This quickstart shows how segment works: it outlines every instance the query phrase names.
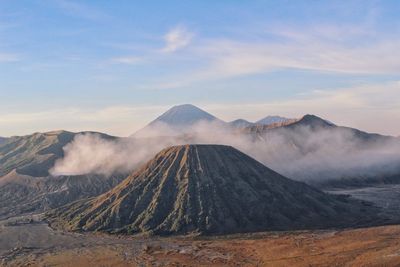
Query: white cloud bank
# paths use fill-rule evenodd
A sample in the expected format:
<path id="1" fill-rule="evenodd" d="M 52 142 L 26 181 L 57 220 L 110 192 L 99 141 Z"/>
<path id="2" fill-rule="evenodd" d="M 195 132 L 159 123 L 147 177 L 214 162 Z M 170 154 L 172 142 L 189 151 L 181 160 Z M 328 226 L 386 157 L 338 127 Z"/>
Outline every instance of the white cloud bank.
<path id="1" fill-rule="evenodd" d="M 258 160 L 278 172 L 296 180 L 316 180 L 321 181 L 334 178 L 363 177 L 369 177 L 380 174 L 386 175 L 398 172 L 400 168 L 400 141 L 392 139 L 382 139 L 375 141 L 367 142 L 362 138 L 357 137 L 353 131 L 342 129 L 325 129 L 313 130 L 306 126 L 301 126 L 295 130 L 282 128 L 257 137 L 251 135 L 235 132 L 223 127 L 218 123 L 200 122 L 192 127 L 188 133 L 182 136 L 165 137 L 165 127 L 151 130 L 159 132 L 159 137 L 115 140 L 106 140 L 97 135 L 87 134 L 76 136 L 73 142 L 64 147 L 65 157 L 57 162 L 51 171 L 52 175 L 73 175 L 93 173 L 109 175 L 113 173 L 129 173 L 151 158 L 158 152 L 164 148 L 173 145 L 188 144 L 221 144 L 233 146 Z"/>

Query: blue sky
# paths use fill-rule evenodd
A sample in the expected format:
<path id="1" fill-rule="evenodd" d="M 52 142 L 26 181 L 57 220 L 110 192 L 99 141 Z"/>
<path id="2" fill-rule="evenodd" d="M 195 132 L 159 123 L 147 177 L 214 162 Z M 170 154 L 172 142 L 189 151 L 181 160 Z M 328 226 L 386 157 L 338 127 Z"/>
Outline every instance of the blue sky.
<path id="1" fill-rule="evenodd" d="M 340 124 L 386 134 L 400 135 L 400 105 L 400 3 L 396 1 L 224 1 L 80 1 L 58 0 L 26 1 L 0 0 L 0 136 L 19 135 L 39 131 L 65 129 L 74 131 L 95 130 L 118 135 L 128 135 L 141 127 L 172 105 L 191 102 L 228 121 L 240 117 L 254 121 L 271 113 L 295 118 L 307 113 L 313 113 Z"/>

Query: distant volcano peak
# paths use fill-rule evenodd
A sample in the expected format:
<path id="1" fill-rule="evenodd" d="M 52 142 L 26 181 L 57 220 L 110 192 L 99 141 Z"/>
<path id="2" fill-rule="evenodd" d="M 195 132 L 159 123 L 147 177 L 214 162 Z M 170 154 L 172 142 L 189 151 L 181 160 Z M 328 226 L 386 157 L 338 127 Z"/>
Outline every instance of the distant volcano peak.
<path id="1" fill-rule="evenodd" d="M 182 105 L 178 105 L 173 107 L 164 113 L 152 122 L 149 124 L 153 124 L 157 122 L 162 122 L 171 125 L 175 126 L 184 125 L 190 125 L 200 121 L 210 121 L 217 120 L 217 118 L 205 111 L 191 104 L 184 104 Z"/>
<path id="2" fill-rule="evenodd" d="M 222 124 L 226 123 L 207 112 L 191 104 L 184 104 L 180 105 L 174 106 L 161 115 L 151 122 L 144 128 L 136 132 L 133 136 L 138 137 L 150 137 L 166 135 L 175 135 L 179 134 L 184 133 L 189 130 L 192 126 L 197 124 L 201 122 L 218 122 Z"/>

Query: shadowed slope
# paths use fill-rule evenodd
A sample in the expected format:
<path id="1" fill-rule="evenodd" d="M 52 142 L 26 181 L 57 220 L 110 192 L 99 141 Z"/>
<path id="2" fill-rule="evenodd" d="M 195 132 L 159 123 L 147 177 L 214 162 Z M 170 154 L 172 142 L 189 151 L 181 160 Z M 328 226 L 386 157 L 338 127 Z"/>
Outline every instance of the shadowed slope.
<path id="1" fill-rule="evenodd" d="M 155 158 L 133 174 L 112 190 L 98 197 L 73 203 L 58 209 L 50 215 L 50 220 L 56 225 L 72 230 L 78 230 L 120 232 L 151 232 L 157 234 L 185 234 L 189 233 L 216 234 L 259 231 L 271 229 L 288 229 L 320 227 L 335 225 L 343 225 L 354 222 L 354 218 L 369 214 L 362 211 L 361 205 L 326 194 L 302 183 L 290 180 L 269 169 L 260 163 L 232 147 L 216 145 L 186 145 L 168 148 L 157 154 Z"/>

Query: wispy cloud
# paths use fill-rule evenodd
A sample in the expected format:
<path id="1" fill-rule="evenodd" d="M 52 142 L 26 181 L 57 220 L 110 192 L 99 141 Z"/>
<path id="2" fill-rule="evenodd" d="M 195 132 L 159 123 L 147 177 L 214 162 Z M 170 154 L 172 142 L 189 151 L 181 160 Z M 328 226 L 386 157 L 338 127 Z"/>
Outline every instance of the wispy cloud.
<path id="1" fill-rule="evenodd" d="M 232 38 L 204 39 L 199 38 L 195 45 L 190 46 L 185 52 L 186 57 L 197 62 L 202 62 L 201 68 L 193 68 L 184 73 L 179 73 L 179 79 L 175 76 L 165 80 L 156 82 L 156 88 L 163 88 L 163 84 L 168 85 L 164 88 L 171 88 L 171 80 L 173 87 L 182 87 L 200 82 L 225 79 L 233 77 L 265 73 L 278 70 L 293 69 L 312 70 L 318 72 L 330 72 L 348 75 L 357 74 L 369 75 L 374 74 L 400 74 L 400 58 L 396 56 L 400 43 L 400 39 L 397 34 L 388 35 L 378 33 L 369 27 L 347 25 L 345 26 L 321 25 L 308 28 L 284 27 L 271 29 L 255 34 L 258 38 L 251 40 Z M 172 51 L 176 46 L 170 45 L 168 50 Z"/>
<path id="2" fill-rule="evenodd" d="M 339 38 L 333 40 L 325 35 L 326 31 L 321 31 L 325 34 L 319 34 L 319 32 L 314 32 L 292 36 L 286 35 L 286 39 L 280 42 L 275 41 L 252 43 L 254 42 L 244 42 L 232 40 L 215 40 L 211 41 L 202 49 L 201 53 L 206 53 L 212 60 L 208 72 L 215 73 L 219 76 L 231 76 L 264 72 L 277 69 L 288 68 L 306 69 L 320 71 L 325 71 L 354 74 L 355 73 L 367 74 L 376 73 L 400 73 L 400 58 L 394 56 L 400 44 L 400 38 L 382 39 L 378 41 L 360 42 L 356 43 L 352 42 L 338 41 Z M 331 29 L 332 34 L 340 36 L 339 29 L 335 29 L 336 33 Z"/>
<path id="3" fill-rule="evenodd" d="M 168 53 L 174 52 L 185 47 L 189 45 L 194 35 L 194 34 L 182 26 L 177 26 L 168 32 L 167 32 L 164 37 L 165 43 L 165 47 L 160 51 Z"/>

